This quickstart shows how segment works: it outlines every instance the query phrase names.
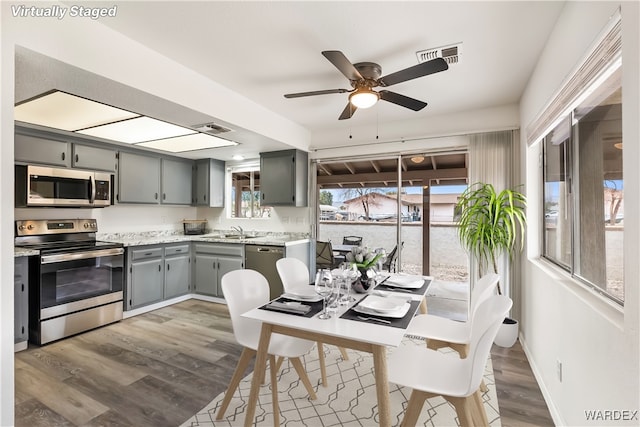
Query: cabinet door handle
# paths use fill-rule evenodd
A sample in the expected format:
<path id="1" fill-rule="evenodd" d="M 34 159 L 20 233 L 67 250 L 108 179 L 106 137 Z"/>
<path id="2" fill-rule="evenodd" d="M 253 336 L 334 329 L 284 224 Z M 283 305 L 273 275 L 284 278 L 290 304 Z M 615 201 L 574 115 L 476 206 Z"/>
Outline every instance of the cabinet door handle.
<path id="1" fill-rule="evenodd" d="M 161 271 L 161 265 L 158 266 L 159 271 Z"/>
<path id="2" fill-rule="evenodd" d="M 265 196 L 264 191 L 262 194 L 262 200 L 264 200 Z"/>
<path id="3" fill-rule="evenodd" d="M 206 203 L 206 193 L 203 197 L 203 199 Z"/>
<path id="4" fill-rule="evenodd" d="M 216 263 L 214 260 L 213 265 L 213 269 L 216 269 Z"/>
<path id="5" fill-rule="evenodd" d="M 61 159 L 64 160 L 65 160 L 66 154 L 67 153 L 62 152 L 61 155 Z"/>
<path id="6" fill-rule="evenodd" d="M 166 201 L 166 193 L 163 193 L 163 197 L 162 195 L 164 201 L 165 199 Z"/>
<path id="7" fill-rule="evenodd" d="M 218 267 L 216 268 L 220 269 L 220 264 L 218 261 Z"/>
<path id="8" fill-rule="evenodd" d="M 154 198 L 155 196 L 156 201 L 158 198 L 158 193 L 156 192 Z"/>
<path id="9" fill-rule="evenodd" d="M 171 270 L 170 269 L 170 264 L 167 264 L 167 271 Z"/>
<path id="10" fill-rule="evenodd" d="M 77 153 L 75 156 L 75 162 L 78 163 L 79 161 L 79 156 Z"/>

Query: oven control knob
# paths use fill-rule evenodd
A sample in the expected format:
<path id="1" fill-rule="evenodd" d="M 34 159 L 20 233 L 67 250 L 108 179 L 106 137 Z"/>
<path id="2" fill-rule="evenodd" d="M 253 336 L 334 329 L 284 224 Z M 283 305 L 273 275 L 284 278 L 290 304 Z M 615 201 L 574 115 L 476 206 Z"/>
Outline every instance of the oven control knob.
<path id="1" fill-rule="evenodd" d="M 84 223 L 84 228 L 89 228 L 90 224 L 88 223 Z"/>
<path id="2" fill-rule="evenodd" d="M 17 228 L 21 231 L 23 231 L 26 227 L 23 225 L 21 225 Z"/>
<path id="3" fill-rule="evenodd" d="M 33 224 L 29 224 L 27 227 L 28 230 L 30 230 L 34 229 L 34 225 Z"/>

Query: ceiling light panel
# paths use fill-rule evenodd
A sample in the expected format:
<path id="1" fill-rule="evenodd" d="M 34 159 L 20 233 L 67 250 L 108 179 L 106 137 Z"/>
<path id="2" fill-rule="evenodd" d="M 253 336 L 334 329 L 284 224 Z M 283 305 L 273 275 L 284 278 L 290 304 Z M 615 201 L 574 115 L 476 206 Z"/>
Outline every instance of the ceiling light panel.
<path id="1" fill-rule="evenodd" d="M 226 146 L 238 145 L 236 142 L 231 141 L 202 133 L 199 133 L 190 135 L 145 142 L 136 145 L 145 147 L 177 153 L 181 152 L 223 147 Z"/>
<path id="2" fill-rule="evenodd" d="M 138 114 L 58 91 L 48 94 L 18 105 L 14 107 L 15 120 L 19 121 L 69 131 L 73 131 L 116 121 L 128 119 L 139 116 Z"/>
<path id="3" fill-rule="evenodd" d="M 78 133 L 121 142 L 133 144 L 155 140 L 197 133 L 194 130 L 190 129 L 147 117 L 138 117 L 132 119 L 104 125 L 78 131 Z"/>

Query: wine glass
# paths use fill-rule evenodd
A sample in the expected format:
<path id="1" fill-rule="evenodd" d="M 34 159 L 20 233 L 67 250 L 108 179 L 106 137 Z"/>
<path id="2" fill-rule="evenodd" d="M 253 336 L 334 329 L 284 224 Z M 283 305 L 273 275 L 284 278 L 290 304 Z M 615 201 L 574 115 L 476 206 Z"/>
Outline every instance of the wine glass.
<path id="1" fill-rule="evenodd" d="M 340 265 L 340 275 L 341 295 L 339 301 L 339 305 L 348 305 L 352 300 L 350 293 L 351 285 L 352 281 L 350 275 L 350 267 L 349 263 L 345 262 Z"/>
<path id="2" fill-rule="evenodd" d="M 315 292 L 322 297 L 323 301 L 323 310 L 318 317 L 320 319 L 329 319 L 332 317 L 330 313 L 327 312 L 327 305 L 328 299 L 333 293 L 333 279 L 331 273 L 329 269 L 319 269 L 316 274 L 315 287 Z"/>

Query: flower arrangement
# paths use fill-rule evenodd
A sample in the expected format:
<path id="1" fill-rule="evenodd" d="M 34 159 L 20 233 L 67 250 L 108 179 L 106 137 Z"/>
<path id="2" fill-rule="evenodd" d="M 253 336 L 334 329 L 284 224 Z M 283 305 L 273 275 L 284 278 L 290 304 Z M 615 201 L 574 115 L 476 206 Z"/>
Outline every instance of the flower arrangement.
<path id="1" fill-rule="evenodd" d="M 346 254 L 346 261 L 354 265 L 359 269 L 365 270 L 375 265 L 378 261 L 378 260 L 384 256 L 384 253 L 378 253 L 372 252 L 369 248 L 365 247 L 361 247 L 357 246 L 357 247 L 352 248 L 350 252 Z"/>

